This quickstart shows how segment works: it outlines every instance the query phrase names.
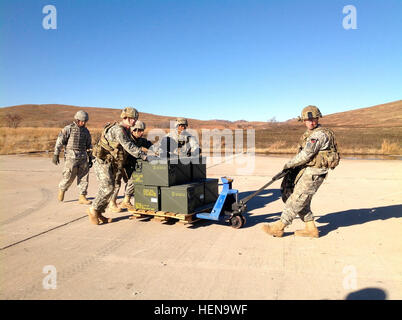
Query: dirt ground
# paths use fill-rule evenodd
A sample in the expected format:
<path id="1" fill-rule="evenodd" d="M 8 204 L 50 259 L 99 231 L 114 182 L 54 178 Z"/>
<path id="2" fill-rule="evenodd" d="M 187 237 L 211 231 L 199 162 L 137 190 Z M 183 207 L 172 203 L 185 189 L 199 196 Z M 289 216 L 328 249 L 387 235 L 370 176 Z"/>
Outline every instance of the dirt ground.
<path id="1" fill-rule="evenodd" d="M 63 203 L 57 201 L 57 186 L 61 178 L 62 164 L 56 167 L 48 157 L 16 156 L 0 156 L 0 299 L 239 299 L 402 299 L 402 160 L 342 160 L 338 168 L 331 172 L 313 199 L 312 207 L 321 238 L 315 239 L 295 237 L 293 231 L 303 227 L 303 222 L 297 219 L 286 230 L 284 238 L 271 238 L 260 229 L 263 224 L 278 219 L 283 206 L 277 181 L 261 194 L 249 202 L 246 226 L 237 230 L 222 222 L 201 221 L 189 226 L 178 223 L 164 223 L 153 221 L 128 220 L 129 212 L 104 215 L 116 218 L 114 223 L 97 226 L 90 224 L 85 212 L 87 206 L 78 204 L 78 191 L 75 183 L 68 192 Z M 247 170 L 239 157 L 225 162 L 208 164 L 208 176 L 216 178 L 227 175 L 234 178 L 233 188 L 239 189 L 241 198 L 262 186 L 281 169 L 287 158 L 257 156 L 248 162 L 255 165 Z M 92 170 L 90 174 L 89 198 L 94 199 L 98 184 Z"/>

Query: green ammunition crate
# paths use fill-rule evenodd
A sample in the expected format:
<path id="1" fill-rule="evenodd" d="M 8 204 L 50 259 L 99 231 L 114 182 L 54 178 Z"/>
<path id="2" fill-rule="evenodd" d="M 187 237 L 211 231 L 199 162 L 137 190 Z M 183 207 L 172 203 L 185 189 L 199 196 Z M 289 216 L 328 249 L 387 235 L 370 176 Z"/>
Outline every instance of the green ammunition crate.
<path id="1" fill-rule="evenodd" d="M 164 186 L 166 187 L 176 185 L 183 184 L 191 182 L 191 163 L 183 164 L 179 159 L 174 162 L 165 160 L 165 161 L 148 162 L 144 161 L 142 164 L 143 184 L 150 186 Z"/>
<path id="2" fill-rule="evenodd" d="M 131 179 L 134 185 L 143 185 L 143 176 L 142 172 L 138 172 L 134 171 L 131 176 Z"/>
<path id="3" fill-rule="evenodd" d="M 139 185 L 135 187 L 135 208 L 139 210 L 149 210 L 160 211 L 160 187 L 150 186 Z"/>
<path id="4" fill-rule="evenodd" d="M 204 203 L 204 183 L 203 182 L 199 183 L 192 183 L 179 185 L 168 187 L 161 187 L 161 210 L 166 211 L 185 214 L 189 214 L 194 212 L 196 208 L 201 207 Z"/>
<path id="5" fill-rule="evenodd" d="M 135 166 L 133 169 L 133 171 L 131 173 L 130 179 L 133 183 L 135 185 L 142 185 L 144 184 L 143 177 L 142 168 L 143 160 L 139 159 L 137 159 Z"/>
<path id="6" fill-rule="evenodd" d="M 207 178 L 202 180 L 201 180 L 204 184 L 204 202 L 205 204 L 209 204 L 215 202 L 216 202 L 217 199 L 219 195 L 218 190 L 218 185 L 219 179 Z"/>
<path id="7" fill-rule="evenodd" d="M 197 158 L 192 158 L 191 161 L 191 177 L 192 181 L 196 181 L 201 179 L 205 179 L 206 177 L 206 157 L 201 157 Z"/>
<path id="8" fill-rule="evenodd" d="M 132 181 L 134 185 L 142 185 L 144 184 L 144 180 L 142 171 L 134 171 L 131 176 L 131 181 Z"/>

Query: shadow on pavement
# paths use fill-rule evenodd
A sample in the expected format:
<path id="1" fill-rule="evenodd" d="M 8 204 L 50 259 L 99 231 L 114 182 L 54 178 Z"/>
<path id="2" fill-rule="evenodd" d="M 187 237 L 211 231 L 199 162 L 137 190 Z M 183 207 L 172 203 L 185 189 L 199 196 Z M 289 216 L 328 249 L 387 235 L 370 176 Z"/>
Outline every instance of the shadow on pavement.
<path id="1" fill-rule="evenodd" d="M 123 220 L 130 220 L 128 219 L 132 216 L 131 214 L 122 216 L 118 216 L 118 217 L 113 216 L 113 214 L 106 214 L 107 219 L 108 218 L 112 218 L 113 219 L 112 223 L 117 222 Z"/>
<path id="2" fill-rule="evenodd" d="M 247 210 L 244 215 L 247 221 L 243 228 L 251 227 L 257 224 L 276 221 L 276 219 L 280 217 L 281 212 L 269 214 L 254 216 L 248 212 L 264 207 L 270 203 L 275 201 L 281 198 L 281 193 L 280 189 L 268 189 L 263 191 L 255 197 L 249 200 L 247 204 Z M 251 194 L 255 191 L 245 192 L 239 194 L 239 199 L 244 198 Z"/>
<path id="3" fill-rule="evenodd" d="M 320 234 L 320 236 L 324 236 L 333 231 L 341 227 L 345 227 L 362 224 L 368 222 L 379 220 L 384 220 L 392 218 L 402 218 L 402 205 L 393 205 L 391 206 L 359 209 L 355 209 L 332 213 L 327 214 L 319 217 L 316 221 L 320 223 L 327 223 L 327 225 L 318 227 Z"/>
<path id="4" fill-rule="evenodd" d="M 248 212 L 253 210 L 256 209 L 264 207 L 268 204 L 277 200 L 281 198 L 281 193 L 280 189 L 266 189 L 268 190 L 264 190 L 259 194 L 253 198 L 248 201 L 247 206 L 247 210 Z M 240 200 L 250 195 L 256 191 L 249 191 L 245 192 L 239 193 L 239 200 Z"/>
<path id="5" fill-rule="evenodd" d="M 402 218 L 402 205 L 391 205 L 393 206 L 377 207 L 373 208 L 353 209 L 339 212 L 331 213 L 316 218 L 317 223 L 326 223 L 326 225 L 318 227 L 320 233 L 320 237 L 324 236 L 333 231 L 341 227 L 345 227 L 362 224 L 368 222 L 379 220 L 386 220 L 392 218 Z M 274 190 L 267 190 L 261 194 L 273 193 L 268 197 L 262 197 L 258 196 L 249 201 L 247 211 L 262 207 L 271 202 L 275 201 L 281 197 L 281 193 L 279 189 Z M 246 212 L 245 216 L 247 220 L 246 224 L 243 228 L 251 227 L 260 223 L 268 223 L 276 221 L 280 217 L 281 212 L 262 215 L 254 216 Z"/>
<path id="6" fill-rule="evenodd" d="M 363 289 L 349 293 L 345 298 L 345 300 L 386 300 L 387 296 L 386 292 L 384 290 L 377 288 L 365 288 Z"/>
<path id="7" fill-rule="evenodd" d="M 74 202 L 78 202 L 78 198 L 77 199 L 67 200 L 62 201 L 65 203 Z M 93 201 L 95 198 L 96 197 L 87 197 L 88 200 Z"/>
<path id="8" fill-rule="evenodd" d="M 263 191 L 255 197 L 250 200 L 247 204 L 247 210 L 244 216 L 246 219 L 246 224 L 241 228 L 247 228 L 263 222 L 271 222 L 271 219 L 267 220 L 267 218 L 274 217 L 279 217 L 280 213 L 269 214 L 265 215 L 260 215 L 254 217 L 248 212 L 256 209 L 264 207 L 268 204 L 277 200 L 281 197 L 281 193 L 280 189 L 268 189 Z M 222 219 L 218 221 L 214 221 L 205 219 L 201 219 L 188 228 L 195 229 L 201 227 L 205 227 L 213 224 L 224 225 L 230 227 L 229 223 L 226 222 Z M 240 200 L 250 195 L 256 191 L 248 191 L 246 192 L 239 193 L 239 200 Z M 273 219 L 273 221 L 277 219 Z"/>

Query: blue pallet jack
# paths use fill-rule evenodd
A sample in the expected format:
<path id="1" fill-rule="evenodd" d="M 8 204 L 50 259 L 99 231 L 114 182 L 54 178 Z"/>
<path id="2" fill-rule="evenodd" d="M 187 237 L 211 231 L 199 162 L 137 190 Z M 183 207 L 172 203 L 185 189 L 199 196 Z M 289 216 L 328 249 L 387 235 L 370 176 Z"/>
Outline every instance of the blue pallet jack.
<path id="1" fill-rule="evenodd" d="M 229 223 L 233 228 L 238 229 L 242 227 L 246 222 L 246 218 L 242 215 L 246 212 L 247 206 L 247 202 L 256 196 L 262 191 L 274 182 L 284 177 L 289 170 L 283 170 L 272 178 L 270 181 L 252 194 L 242 199 L 239 199 L 239 193 L 237 189 L 232 189 L 233 178 L 225 177 L 221 177 L 223 188 L 216 201 L 211 212 L 204 212 L 196 213 L 197 218 L 217 221 L 222 220 Z"/>

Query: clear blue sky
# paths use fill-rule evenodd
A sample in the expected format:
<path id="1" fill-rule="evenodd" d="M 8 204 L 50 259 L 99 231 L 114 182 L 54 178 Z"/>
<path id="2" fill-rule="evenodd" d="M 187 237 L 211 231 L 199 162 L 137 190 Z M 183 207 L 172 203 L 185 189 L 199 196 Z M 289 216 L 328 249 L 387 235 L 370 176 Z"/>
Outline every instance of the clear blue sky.
<path id="1" fill-rule="evenodd" d="M 318 105 L 324 115 L 402 99 L 402 1 L 312 0 L 279 1 L 259 0 L 92 0 L 0 0 L 0 107 L 22 104 L 49 104 L 53 103 L 83 106 L 118 108 L 133 106 L 144 112 L 201 119 L 254 120 L 266 121 L 274 116 L 280 121 L 296 117 L 304 105 L 313 104 Z M 44 30 L 42 7 L 51 4 L 57 8 L 57 30 Z M 343 6 L 353 4 L 357 11 L 357 30 L 344 30 L 342 23 L 344 17 Z"/>

